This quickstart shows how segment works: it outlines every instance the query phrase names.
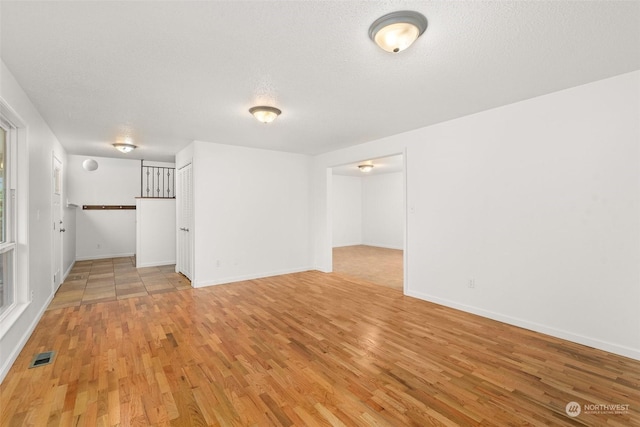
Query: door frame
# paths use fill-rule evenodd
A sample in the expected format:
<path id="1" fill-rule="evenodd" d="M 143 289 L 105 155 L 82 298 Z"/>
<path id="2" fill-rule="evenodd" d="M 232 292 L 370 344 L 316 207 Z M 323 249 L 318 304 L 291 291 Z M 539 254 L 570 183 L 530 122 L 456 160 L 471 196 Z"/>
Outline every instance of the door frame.
<path id="1" fill-rule="evenodd" d="M 184 263 L 183 259 L 184 254 L 181 248 L 181 236 L 188 239 L 187 244 L 189 247 L 190 256 L 188 269 L 191 277 L 186 276 L 191 282 L 191 286 L 195 288 L 195 236 L 193 232 L 194 228 L 194 222 L 195 212 L 193 208 L 194 204 L 194 196 L 193 161 L 189 161 L 182 166 L 176 169 L 176 191 L 176 207 L 176 266 L 175 271 L 184 275 L 180 269 Z M 180 230 L 183 226 L 183 207 L 182 205 L 184 197 L 182 193 L 183 188 L 184 170 L 189 167 L 190 168 L 191 186 L 191 215 L 189 227 L 189 237 L 184 236 L 184 231 Z"/>
<path id="2" fill-rule="evenodd" d="M 406 148 L 399 152 L 394 152 L 387 154 L 378 154 L 367 157 L 359 156 L 355 160 L 327 166 L 325 172 L 325 181 L 326 189 L 325 200 L 326 229 L 325 242 L 323 251 L 328 262 L 329 272 L 333 272 L 333 207 L 332 203 L 333 197 L 333 187 L 332 183 L 333 177 L 333 168 L 366 160 L 373 158 L 381 158 L 399 155 L 403 156 L 403 168 L 402 172 L 403 176 L 403 217 L 404 225 L 403 236 L 404 240 L 403 245 L 403 294 L 407 295 L 409 291 L 409 265 L 408 261 L 409 257 L 409 209 L 408 200 L 407 158 L 408 154 Z"/>
<path id="3" fill-rule="evenodd" d="M 52 154 L 51 185 L 50 191 L 51 199 L 51 223 L 53 224 L 52 231 L 52 242 L 51 265 L 52 269 L 51 276 L 53 278 L 52 287 L 54 295 L 62 283 L 63 268 L 64 260 L 64 238 L 60 230 L 63 226 L 63 164 L 54 151 Z M 58 207 L 59 213 L 59 223 L 57 223 L 54 200 L 56 194 L 59 194 L 60 202 Z M 56 176 L 56 162 L 60 165 L 59 174 Z M 59 254 L 60 264 L 56 267 L 57 259 L 56 250 Z M 56 248 L 56 235 L 60 240 L 59 247 Z M 56 276 L 56 270 L 59 274 Z"/>

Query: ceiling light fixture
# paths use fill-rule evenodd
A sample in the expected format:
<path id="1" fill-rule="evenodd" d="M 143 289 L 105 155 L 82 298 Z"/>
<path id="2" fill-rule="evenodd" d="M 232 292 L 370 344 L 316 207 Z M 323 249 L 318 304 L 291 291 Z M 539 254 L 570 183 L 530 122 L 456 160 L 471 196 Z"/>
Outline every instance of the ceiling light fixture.
<path id="1" fill-rule="evenodd" d="M 358 165 L 358 167 L 361 171 L 366 173 L 371 171 L 374 167 L 374 165 L 370 164 L 361 164 L 363 165 Z"/>
<path id="2" fill-rule="evenodd" d="M 270 123 L 274 121 L 281 113 L 280 109 L 274 107 L 264 106 L 256 106 L 249 109 L 249 112 L 259 121 L 263 123 Z"/>
<path id="3" fill-rule="evenodd" d="M 406 49 L 426 30 L 428 23 L 425 16 L 415 11 L 396 11 L 383 16 L 373 22 L 369 29 L 369 36 L 379 47 L 388 52 L 396 53 Z"/>
<path id="4" fill-rule="evenodd" d="M 112 145 L 118 150 L 125 154 L 130 152 L 137 148 L 137 146 L 129 143 L 116 143 Z"/>
<path id="5" fill-rule="evenodd" d="M 82 166 L 85 170 L 90 172 L 98 169 L 98 164 L 96 160 L 92 159 L 87 159 L 83 161 Z"/>

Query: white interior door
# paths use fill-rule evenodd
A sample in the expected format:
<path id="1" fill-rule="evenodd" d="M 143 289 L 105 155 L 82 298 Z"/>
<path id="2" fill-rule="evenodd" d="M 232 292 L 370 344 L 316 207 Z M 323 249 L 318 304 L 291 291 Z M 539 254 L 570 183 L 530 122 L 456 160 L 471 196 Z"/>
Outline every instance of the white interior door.
<path id="1" fill-rule="evenodd" d="M 60 160 L 53 155 L 52 180 L 52 217 L 53 225 L 52 229 L 53 236 L 52 240 L 53 244 L 52 251 L 53 287 L 54 292 L 58 289 L 62 280 L 62 268 L 63 238 L 62 234 L 65 230 L 63 226 L 62 215 L 62 164 Z"/>
<path id="2" fill-rule="evenodd" d="M 179 192 L 177 195 L 178 207 L 178 237 L 177 270 L 192 281 L 193 272 L 193 189 L 192 166 L 193 165 L 189 164 L 178 170 Z"/>

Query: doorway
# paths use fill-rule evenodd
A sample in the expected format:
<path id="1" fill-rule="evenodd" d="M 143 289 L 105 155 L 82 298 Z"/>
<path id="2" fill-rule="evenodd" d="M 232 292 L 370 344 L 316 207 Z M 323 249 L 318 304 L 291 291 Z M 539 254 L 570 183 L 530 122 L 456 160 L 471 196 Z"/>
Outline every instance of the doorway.
<path id="1" fill-rule="evenodd" d="M 52 160 L 52 220 L 53 224 L 52 231 L 52 262 L 53 284 L 53 294 L 57 291 L 62 281 L 63 245 L 63 237 L 62 235 L 65 231 L 62 218 L 63 213 L 62 198 L 62 163 L 53 153 Z"/>
<path id="2" fill-rule="evenodd" d="M 192 164 L 189 164 L 179 169 L 177 175 L 179 192 L 176 192 L 177 212 L 177 256 L 176 271 L 181 273 L 189 279 L 193 286 L 193 187 Z"/>
<path id="3" fill-rule="evenodd" d="M 405 191 L 404 156 L 400 154 L 362 161 L 332 168 L 331 186 L 332 238 L 333 272 L 400 290 L 404 290 L 405 210 Z"/>

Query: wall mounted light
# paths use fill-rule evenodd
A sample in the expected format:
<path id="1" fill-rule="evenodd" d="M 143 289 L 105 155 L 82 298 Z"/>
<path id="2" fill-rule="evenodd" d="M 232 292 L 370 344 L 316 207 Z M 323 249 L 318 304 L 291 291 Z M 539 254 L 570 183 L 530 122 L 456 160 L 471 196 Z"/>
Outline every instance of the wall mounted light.
<path id="1" fill-rule="evenodd" d="M 426 30 L 428 23 L 425 16 L 415 11 L 396 11 L 383 16 L 373 22 L 369 29 L 369 36 L 379 47 L 388 52 L 396 53 L 406 49 Z"/>
<path id="2" fill-rule="evenodd" d="M 249 109 L 249 112 L 259 121 L 263 123 L 270 123 L 274 121 L 281 113 L 280 109 L 274 107 L 264 106 L 256 106 Z"/>
<path id="3" fill-rule="evenodd" d="M 358 168 L 363 172 L 367 173 L 371 171 L 374 167 L 374 165 L 370 164 L 361 164 L 363 165 L 358 165 Z"/>
<path id="4" fill-rule="evenodd" d="M 92 159 L 87 159 L 83 161 L 82 166 L 85 170 L 90 172 L 98 169 L 98 164 L 96 160 Z"/>
<path id="5" fill-rule="evenodd" d="M 128 143 L 116 143 L 112 145 L 118 150 L 125 154 L 130 152 L 134 150 L 138 146 Z"/>

